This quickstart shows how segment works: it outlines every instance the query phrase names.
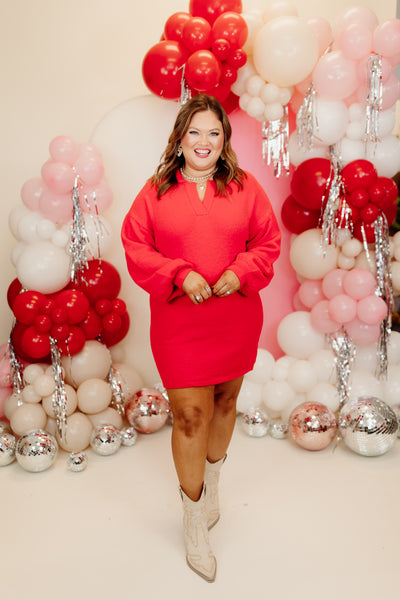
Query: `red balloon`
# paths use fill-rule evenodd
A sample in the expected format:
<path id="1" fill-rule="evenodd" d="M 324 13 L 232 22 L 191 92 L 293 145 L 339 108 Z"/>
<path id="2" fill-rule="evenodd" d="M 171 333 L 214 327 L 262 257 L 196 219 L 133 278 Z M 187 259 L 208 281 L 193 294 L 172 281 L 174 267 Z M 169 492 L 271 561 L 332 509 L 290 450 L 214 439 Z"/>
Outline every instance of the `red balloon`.
<path id="1" fill-rule="evenodd" d="M 49 355 L 43 359 L 44 358 L 35 358 L 31 356 L 25 352 L 22 346 L 22 337 L 25 332 L 28 328 L 28 326 L 18 322 L 16 322 L 12 329 L 11 338 L 15 352 L 19 359 L 23 361 L 33 363 L 41 361 L 46 362 L 50 361 Z"/>
<path id="2" fill-rule="evenodd" d="M 161 97 L 169 99 L 176 99 L 180 98 L 181 91 L 182 67 L 185 63 L 187 56 L 187 52 L 177 41 L 171 40 L 165 40 L 157 43 L 148 51 L 143 60 L 142 67 L 142 73 L 144 81 L 151 92 Z"/>
<path id="3" fill-rule="evenodd" d="M 122 299 L 118 298 L 117 298 L 112 301 L 112 311 L 120 315 L 124 314 L 126 311 L 126 304 Z"/>
<path id="4" fill-rule="evenodd" d="M 95 310 L 98 315 L 103 316 L 112 311 L 112 304 L 110 300 L 106 298 L 103 298 L 98 300 L 95 304 Z"/>
<path id="5" fill-rule="evenodd" d="M 213 24 L 217 17 L 223 13 L 228 11 L 232 11 L 238 13 L 242 12 L 242 0 L 190 0 L 189 7 L 189 12 L 194 16 L 200 16 L 204 18 L 212 24 Z"/>
<path id="6" fill-rule="evenodd" d="M 382 208 L 395 202 L 398 196 L 398 188 L 396 184 L 392 179 L 385 177 L 378 177 L 375 182 L 368 190 L 369 195 L 371 202 Z"/>
<path id="7" fill-rule="evenodd" d="M 11 283 L 8 288 L 7 295 L 7 301 L 10 308 L 12 309 L 12 306 L 15 299 L 22 289 L 22 285 L 18 279 L 19 278 L 15 278 Z"/>
<path id="8" fill-rule="evenodd" d="M 66 340 L 68 337 L 70 332 L 70 328 L 68 324 L 64 323 L 65 324 L 54 325 L 51 329 L 51 336 L 58 342 Z"/>
<path id="9" fill-rule="evenodd" d="M 103 316 L 102 321 L 102 325 L 105 331 L 112 333 L 118 332 L 122 326 L 122 317 L 116 313 L 111 312 Z"/>
<path id="10" fill-rule="evenodd" d="M 227 114 L 229 114 L 235 110 L 239 108 L 239 96 L 238 96 L 232 92 L 230 92 L 230 93 L 226 100 L 221 101 L 223 107 Z"/>
<path id="11" fill-rule="evenodd" d="M 221 67 L 219 62 L 213 54 L 208 50 L 200 50 L 190 55 L 186 63 L 185 72 L 185 77 L 189 86 L 194 89 L 200 92 L 206 92 L 217 85 L 220 79 L 221 73 Z"/>
<path id="12" fill-rule="evenodd" d="M 237 80 L 238 75 L 237 70 L 233 67 L 232 67 L 225 63 L 222 67 L 222 71 L 220 81 L 221 84 L 226 86 L 229 87 Z"/>
<path id="13" fill-rule="evenodd" d="M 222 61 L 226 59 L 227 59 L 231 52 L 231 46 L 229 42 L 227 40 L 223 39 L 216 39 L 212 44 L 212 45 L 211 49 L 213 53 L 218 59 Z"/>
<path id="14" fill-rule="evenodd" d="M 347 200 L 350 205 L 358 208 L 362 208 L 368 204 L 370 198 L 368 191 L 361 188 L 359 188 L 354 190 L 347 196 Z"/>
<path id="15" fill-rule="evenodd" d="M 281 206 L 281 216 L 284 226 L 292 233 L 299 234 L 309 229 L 317 228 L 320 217 L 320 211 L 316 211 L 305 208 L 298 203 L 296 201 L 293 196 L 288 196 Z"/>
<path id="16" fill-rule="evenodd" d="M 372 223 L 375 221 L 381 211 L 379 209 L 375 204 L 369 203 L 367 205 L 360 210 L 360 216 L 361 220 L 365 223 Z"/>
<path id="17" fill-rule="evenodd" d="M 227 64 L 235 68 L 236 69 L 238 69 L 245 65 L 247 61 L 247 55 L 246 53 L 243 49 L 239 48 L 232 51 L 226 60 Z"/>
<path id="18" fill-rule="evenodd" d="M 21 344 L 23 351 L 26 355 L 35 359 L 42 359 L 47 356 L 50 352 L 50 344 L 49 335 L 46 333 L 42 333 L 38 332 L 34 326 L 30 326 L 23 332 L 21 340 Z"/>
<path id="19" fill-rule="evenodd" d="M 70 328 L 68 337 L 64 340 L 58 341 L 58 348 L 61 354 L 66 355 L 72 356 L 76 354 L 81 351 L 86 341 L 85 335 L 81 328 L 73 324 Z"/>
<path id="20" fill-rule="evenodd" d="M 327 186 L 331 170 L 331 164 L 329 160 L 324 158 L 311 158 L 301 163 L 294 171 L 291 183 L 291 191 L 296 201 L 308 210 L 321 210 L 323 197 L 327 195 Z"/>
<path id="21" fill-rule="evenodd" d="M 82 330 L 84 332 L 85 336 L 88 340 L 97 338 L 100 334 L 102 329 L 102 323 L 100 318 L 94 309 L 94 308 L 90 307 L 87 315 L 84 321 L 80 322 L 79 326 Z"/>
<path id="22" fill-rule="evenodd" d="M 66 323 L 68 318 L 68 314 L 66 309 L 62 307 L 56 306 L 51 313 L 51 319 L 53 323 L 58 325 Z"/>
<path id="23" fill-rule="evenodd" d="M 67 314 L 67 320 L 69 324 L 75 324 L 80 322 L 86 317 L 89 306 L 89 301 L 86 296 L 82 291 L 74 289 L 66 289 L 53 296 L 53 298 L 58 306 L 66 310 Z"/>
<path id="24" fill-rule="evenodd" d="M 18 294 L 15 298 L 12 307 L 12 309 L 17 320 L 24 324 L 31 325 L 37 316 L 42 313 L 43 307 L 47 299 L 42 293 L 31 290 L 27 290 Z"/>
<path id="25" fill-rule="evenodd" d="M 51 317 L 50 319 L 49 315 L 43 314 L 39 314 L 34 320 L 34 326 L 39 333 L 47 333 L 51 330 L 52 324 Z"/>
<path id="26" fill-rule="evenodd" d="M 212 39 L 214 40 L 223 38 L 229 41 L 232 49 L 240 48 L 245 44 L 248 34 L 248 27 L 246 22 L 241 15 L 236 12 L 225 12 L 215 19 L 212 29 Z"/>
<path id="27" fill-rule="evenodd" d="M 130 321 L 128 313 L 124 313 L 126 314 L 120 315 L 121 321 L 121 327 L 117 332 L 113 332 L 107 331 L 103 328 L 101 335 L 102 340 L 107 346 L 111 346 L 116 344 L 120 342 L 126 335 L 129 329 Z"/>
<path id="28" fill-rule="evenodd" d="M 81 281 L 78 285 L 76 284 L 70 287 L 81 290 L 86 296 L 93 306 L 97 300 L 104 298 L 112 300 L 118 296 L 121 286 L 121 278 L 116 268 L 111 264 L 104 260 L 95 259 L 88 262 L 88 268 L 82 273 L 85 281 Z"/>
<path id="29" fill-rule="evenodd" d="M 362 233 L 362 227 L 364 230 L 367 243 L 375 243 L 375 238 L 374 223 L 364 223 L 359 219 L 354 225 L 354 229 L 353 234 L 359 241 L 363 242 L 364 240 Z"/>
<path id="30" fill-rule="evenodd" d="M 219 102 L 223 103 L 229 96 L 231 92 L 230 91 L 230 87 L 223 85 L 219 82 L 215 87 L 207 91 L 210 96 L 213 96 L 219 100 Z"/>
<path id="31" fill-rule="evenodd" d="M 207 49 L 211 47 L 211 26 L 206 20 L 201 17 L 192 17 L 183 25 L 182 32 L 182 43 L 185 47 L 188 50 L 192 53 L 198 50 Z"/>
<path id="32" fill-rule="evenodd" d="M 185 23 L 191 19 L 190 14 L 185 12 L 176 12 L 169 17 L 165 23 L 163 36 L 165 40 L 171 40 L 180 41 L 182 34 L 182 30 Z"/>
<path id="33" fill-rule="evenodd" d="M 353 192 L 356 188 L 368 189 L 374 183 L 377 178 L 377 171 L 372 163 L 363 159 L 359 159 L 349 163 L 342 169 L 341 173 L 342 179 L 346 192 L 349 193 Z"/>

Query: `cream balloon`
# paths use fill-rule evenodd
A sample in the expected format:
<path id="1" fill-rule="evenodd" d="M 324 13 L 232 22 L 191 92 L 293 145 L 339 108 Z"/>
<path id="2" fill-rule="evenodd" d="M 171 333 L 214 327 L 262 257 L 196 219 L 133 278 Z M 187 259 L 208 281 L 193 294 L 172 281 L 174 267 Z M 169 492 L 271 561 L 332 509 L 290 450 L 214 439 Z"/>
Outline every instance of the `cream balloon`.
<path id="1" fill-rule="evenodd" d="M 36 403 L 40 402 L 42 398 L 41 395 L 36 392 L 33 386 L 34 385 L 26 385 L 21 392 L 21 396 L 24 403 Z"/>
<path id="2" fill-rule="evenodd" d="M 96 414 L 106 409 L 110 404 L 112 397 L 112 391 L 110 385 L 102 379 L 96 378 L 90 378 L 82 382 L 77 389 L 78 407 L 81 411 L 87 414 Z"/>
<path id="3" fill-rule="evenodd" d="M 289 0 L 270 0 L 267 7 L 263 13 L 263 19 L 265 23 L 273 19 L 284 16 L 298 16 L 298 12 L 296 7 L 294 3 Z"/>
<path id="4" fill-rule="evenodd" d="M 324 345 L 324 335 L 316 331 L 312 326 L 309 312 L 305 311 L 298 311 L 289 314 L 282 319 L 277 330 L 277 337 L 279 345 L 284 353 L 299 359 L 306 359 L 315 352 L 323 349 Z"/>
<path id="5" fill-rule="evenodd" d="M 318 59 L 319 51 L 317 38 L 311 26 L 294 15 L 274 19 L 266 23 L 258 32 L 254 40 L 253 57 L 255 68 L 264 80 L 282 87 L 294 85 L 305 79 L 312 71 Z"/>
<path id="6" fill-rule="evenodd" d="M 57 440 L 62 449 L 68 452 L 76 452 L 84 450 L 89 446 L 91 433 L 92 432 L 93 426 L 88 416 L 77 411 L 67 418 L 67 425 L 65 433 L 61 439 L 57 431 L 56 436 Z"/>
<path id="7" fill-rule="evenodd" d="M 44 397 L 53 394 L 56 387 L 56 383 L 54 378 L 49 375 L 43 374 L 36 377 L 32 385 L 35 391 L 39 396 Z"/>
<path id="8" fill-rule="evenodd" d="M 19 394 L 17 393 L 13 393 L 7 398 L 6 399 L 4 405 L 4 413 L 8 420 L 10 420 L 12 416 L 16 409 L 20 406 L 21 402 L 21 398 Z"/>
<path id="9" fill-rule="evenodd" d="M 114 374 L 121 387 L 121 391 L 124 397 L 124 399 L 126 402 L 129 398 L 143 387 L 144 387 L 144 381 L 141 375 L 135 368 L 130 365 L 126 363 L 114 363 L 112 365 Z"/>
<path id="10" fill-rule="evenodd" d="M 71 386 L 67 384 L 64 384 L 64 389 L 66 397 L 66 401 L 65 405 L 66 411 L 66 415 L 69 416 L 74 413 L 76 409 L 78 404 L 77 395 L 75 389 Z M 42 405 L 46 413 L 49 417 L 55 419 L 56 415 L 54 408 L 55 396 L 54 392 L 50 395 L 46 396 L 42 399 Z"/>
<path id="11" fill-rule="evenodd" d="M 259 30 L 264 24 L 262 19 L 259 15 L 252 13 L 242 13 L 241 16 L 246 22 L 248 29 L 248 33 L 246 41 L 243 47 L 243 49 L 246 53 L 248 57 L 252 55 L 254 42 L 254 38 Z"/>
<path id="12" fill-rule="evenodd" d="M 238 96 L 242 96 L 246 89 L 246 84 L 248 79 L 252 76 L 257 75 L 257 73 L 252 60 L 248 57 L 246 64 L 237 71 L 238 76 L 235 82 L 231 86 L 231 91 Z"/>
<path id="13" fill-rule="evenodd" d="M 28 403 L 17 407 L 12 414 L 10 420 L 10 424 L 13 431 L 16 435 L 21 436 L 29 431 L 37 429 L 42 429 L 46 426 L 47 416 L 41 405 L 36 403 Z"/>
<path id="14" fill-rule="evenodd" d="M 17 276 L 24 288 L 38 291 L 45 294 L 53 293 L 62 289 L 70 280 L 70 258 L 64 250 L 47 241 L 41 241 L 28 244 L 19 257 L 16 266 Z"/>
<path id="15" fill-rule="evenodd" d="M 336 267 L 338 253 L 338 249 L 334 245 L 329 245 L 324 249 L 321 238 L 321 229 L 309 229 L 300 234 L 293 240 L 290 250 L 290 261 L 293 267 L 298 274 L 308 279 L 321 279 L 330 271 Z"/>
<path id="16" fill-rule="evenodd" d="M 62 364 L 65 370 L 65 380 L 74 387 L 78 387 L 81 383 L 87 379 L 94 378 L 105 379 L 110 371 L 111 365 L 111 356 L 107 347 L 103 344 L 95 340 L 88 340 L 85 344 L 82 350 L 78 353 L 71 357 L 67 356 L 62 357 Z"/>
<path id="17" fill-rule="evenodd" d="M 30 364 L 25 367 L 25 368 L 23 372 L 23 379 L 25 384 L 32 384 L 37 377 L 44 374 L 44 368 L 39 364 Z"/>
<path id="18" fill-rule="evenodd" d="M 109 424 L 114 425 L 117 429 L 121 429 L 123 425 L 123 421 L 122 417 L 118 412 L 118 411 L 110 407 L 98 413 L 94 414 L 89 414 L 88 416 L 94 427 L 98 425 L 105 425 Z"/>
<path id="19" fill-rule="evenodd" d="M 266 408 L 280 414 L 295 398 L 295 392 L 288 382 L 284 381 L 280 381 L 270 380 L 263 385 L 262 392 L 262 400 Z"/>

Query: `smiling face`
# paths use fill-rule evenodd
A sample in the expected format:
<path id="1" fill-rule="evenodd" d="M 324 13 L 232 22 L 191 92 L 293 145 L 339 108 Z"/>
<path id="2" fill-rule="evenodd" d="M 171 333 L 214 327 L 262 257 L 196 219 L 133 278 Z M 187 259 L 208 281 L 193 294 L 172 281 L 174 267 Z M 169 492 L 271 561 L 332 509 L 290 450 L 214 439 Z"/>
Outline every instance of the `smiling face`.
<path id="1" fill-rule="evenodd" d="M 188 128 L 181 140 L 181 144 L 185 163 L 184 169 L 186 174 L 194 177 L 205 175 L 211 172 L 215 169 L 217 161 L 221 154 L 224 144 L 224 134 L 222 125 L 216 114 L 211 110 L 197 112 L 193 115 Z"/>

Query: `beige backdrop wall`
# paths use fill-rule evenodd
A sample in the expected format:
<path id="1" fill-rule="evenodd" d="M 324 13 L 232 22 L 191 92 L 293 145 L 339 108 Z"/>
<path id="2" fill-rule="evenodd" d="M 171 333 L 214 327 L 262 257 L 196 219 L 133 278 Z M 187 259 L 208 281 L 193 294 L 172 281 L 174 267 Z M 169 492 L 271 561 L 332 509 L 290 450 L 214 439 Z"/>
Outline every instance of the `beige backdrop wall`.
<path id="1" fill-rule="evenodd" d="M 56 135 L 68 135 L 80 142 L 88 141 L 96 126 L 109 111 L 126 100 L 148 93 L 141 76 L 141 62 L 148 49 L 159 40 L 165 20 L 174 12 L 188 10 L 189 0 L 19 0 L 0 0 L 0 62 L 2 78 L 0 112 L 1 193 L 0 214 L 1 265 L 0 274 L 0 344 L 8 339 L 12 317 L 6 301 L 6 290 L 16 274 L 9 256 L 15 242 L 9 231 L 7 220 L 10 209 L 21 201 L 19 195 L 22 184 L 28 179 L 39 175 L 41 166 L 48 157 L 48 144 Z M 345 0 L 297 0 L 296 4 L 300 16 L 323 16 L 332 23 L 344 9 L 359 4 Z M 363 4 L 373 10 L 380 21 L 396 17 L 396 0 L 364 0 Z M 267 0 L 243 0 L 244 10 L 263 9 L 268 5 Z M 137 152 L 142 151 L 140 138 L 137 142 Z"/>

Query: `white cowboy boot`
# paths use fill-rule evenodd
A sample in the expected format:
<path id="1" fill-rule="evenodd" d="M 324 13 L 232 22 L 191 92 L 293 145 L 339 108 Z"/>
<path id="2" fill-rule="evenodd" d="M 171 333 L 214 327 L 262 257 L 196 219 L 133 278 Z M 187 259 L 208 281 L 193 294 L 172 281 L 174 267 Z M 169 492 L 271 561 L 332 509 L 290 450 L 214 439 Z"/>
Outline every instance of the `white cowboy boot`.
<path id="1" fill-rule="evenodd" d="M 205 478 L 204 480 L 207 488 L 206 503 L 207 522 L 209 530 L 217 523 L 220 517 L 219 504 L 219 498 L 218 487 L 220 470 L 222 465 L 226 459 L 226 454 L 224 457 L 215 463 L 211 463 L 206 459 L 205 474 Z"/>
<path id="2" fill-rule="evenodd" d="M 203 486 L 202 494 L 197 502 L 192 501 L 180 488 L 184 511 L 184 516 L 183 521 L 187 564 L 199 575 L 209 582 L 214 582 L 216 574 L 216 560 L 211 549 L 209 542 L 205 504 L 206 488 Z"/>

